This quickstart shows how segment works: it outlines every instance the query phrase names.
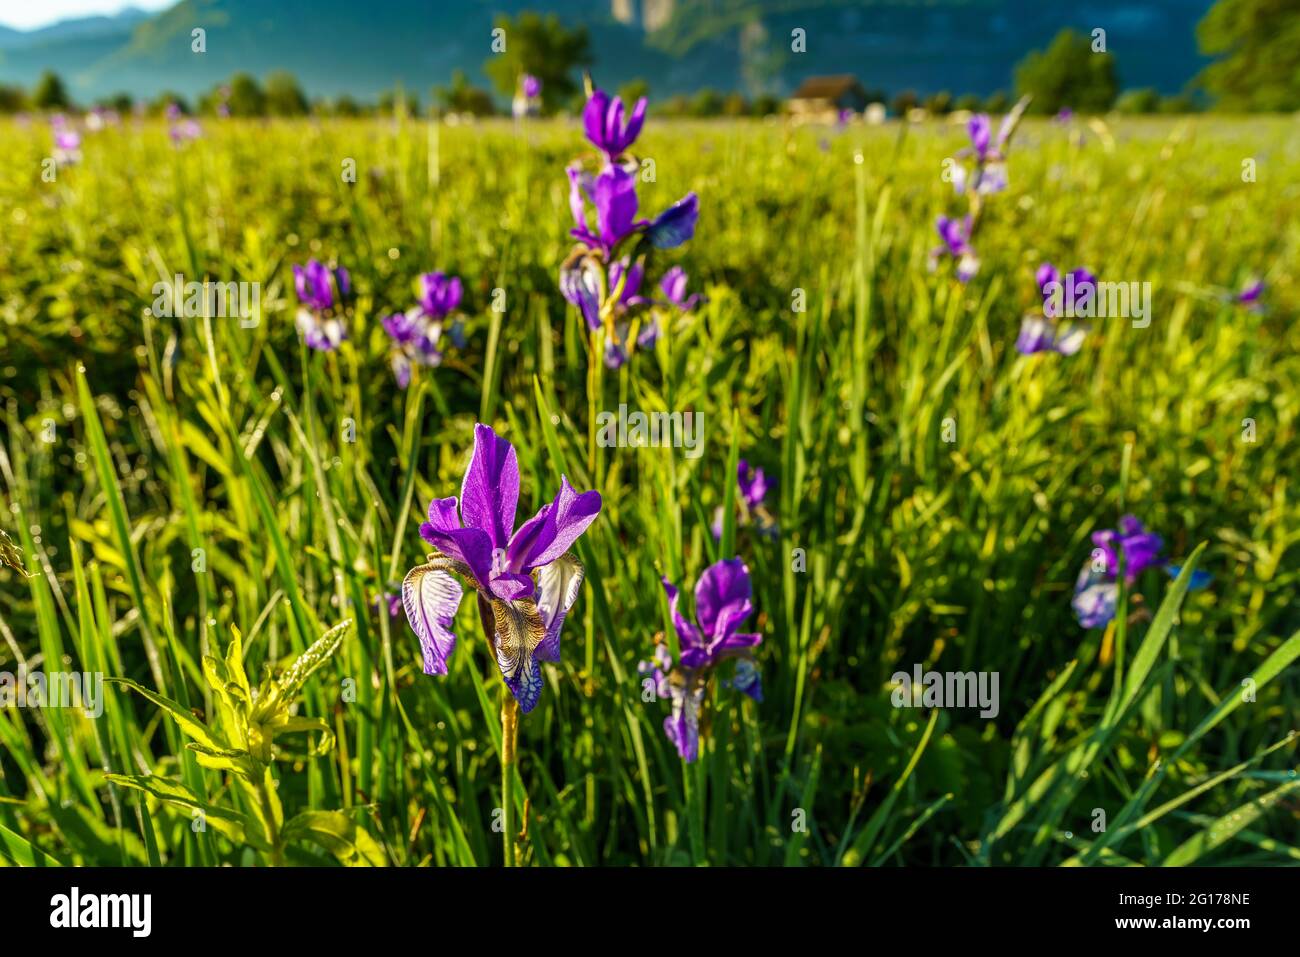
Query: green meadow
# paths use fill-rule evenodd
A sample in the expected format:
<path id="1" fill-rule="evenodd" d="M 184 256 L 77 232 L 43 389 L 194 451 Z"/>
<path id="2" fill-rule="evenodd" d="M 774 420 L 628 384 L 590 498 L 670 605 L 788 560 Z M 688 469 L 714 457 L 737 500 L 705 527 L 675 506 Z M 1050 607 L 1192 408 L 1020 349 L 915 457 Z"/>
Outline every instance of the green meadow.
<path id="1" fill-rule="evenodd" d="M 79 162 L 43 176 L 53 143 L 45 122 L 0 124 L 0 522 L 25 573 L 0 566 L 0 671 L 102 674 L 101 715 L 60 707 L 0 706 L 0 862 L 91 865 L 1019 865 L 1294 864 L 1299 861 L 1300 513 L 1295 262 L 1300 261 L 1300 129 L 1292 118 L 1024 122 L 1008 153 L 1009 188 L 983 204 L 979 273 L 966 285 L 928 263 L 938 215 L 962 212 L 943 164 L 968 142 L 964 127 L 939 122 L 793 129 L 780 122 L 657 122 L 652 109 L 636 155 L 654 162 L 637 186 L 647 217 L 694 189 L 701 215 L 691 242 L 658 255 L 656 271 L 680 264 L 708 300 L 618 370 L 606 368 L 556 281 L 571 242 L 566 162 L 589 150 L 578 122 L 437 124 L 421 119 L 203 122 L 203 138 L 176 148 L 158 121 L 85 133 Z M 523 517 L 551 499 L 562 476 L 603 496 L 602 513 L 576 545 L 587 572 L 537 709 L 520 718 L 513 774 L 502 775 L 504 688 L 472 598 L 461 605 L 449 675 L 425 676 L 415 633 L 386 603 L 429 550 L 416 532 L 431 499 L 458 495 L 477 422 L 490 424 L 518 450 Z M 663 733 L 668 704 L 649 696 L 636 667 L 671 624 L 661 576 L 689 592 L 708 564 L 738 555 L 751 570 L 763 702 L 714 683 L 705 702 L 700 760 L 686 765 Z M 1022 316 L 1042 308 L 1034 273 L 1042 261 L 1151 286 L 1151 324 L 1097 318 L 1076 356 L 1015 351 Z M 466 346 L 398 388 L 381 319 L 415 301 L 417 276 L 438 269 L 463 278 Z M 1123 591 L 1108 627 L 1081 628 L 1070 602 L 1096 533 L 1128 513 L 1159 534 L 1181 577 L 1150 569 Z M 300 343 L 291 266 L 313 258 L 348 267 L 355 292 L 341 349 L 319 354 Z M 702 415 L 702 454 L 597 443 L 597 417 L 620 408 Z M 897 707 L 892 675 L 913 670 L 997 674 L 999 708 Z M 183 280 L 258 283 L 260 317 L 155 314 L 156 283 Z M 764 468 L 774 533 L 739 518 L 737 460 Z M 1253 279 L 1267 284 L 1258 310 L 1230 301 Z M 709 530 L 719 506 L 727 517 L 720 541 Z M 1191 590 L 1192 566 L 1213 577 Z"/>

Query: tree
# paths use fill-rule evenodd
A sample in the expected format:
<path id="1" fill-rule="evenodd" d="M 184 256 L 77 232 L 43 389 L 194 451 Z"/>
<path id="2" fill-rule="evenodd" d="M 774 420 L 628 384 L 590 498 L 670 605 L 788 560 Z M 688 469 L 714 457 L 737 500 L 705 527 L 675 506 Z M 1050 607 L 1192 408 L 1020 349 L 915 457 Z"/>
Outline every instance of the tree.
<path id="1" fill-rule="evenodd" d="M 453 70 L 451 87 L 439 87 L 435 92 L 438 99 L 446 111 L 453 113 L 466 113 L 478 116 L 490 116 L 496 112 L 494 103 L 489 93 L 485 90 L 470 84 L 463 70 Z"/>
<path id="2" fill-rule="evenodd" d="M 907 89 L 896 94 L 893 98 L 891 105 L 891 111 L 897 116 L 905 118 L 909 111 L 917 106 L 919 102 L 918 95 L 913 91 Z"/>
<path id="3" fill-rule="evenodd" d="M 114 110 L 116 112 L 123 115 L 130 113 L 135 105 L 131 95 L 125 92 L 119 92 L 101 99 L 98 104 L 102 107 Z"/>
<path id="4" fill-rule="evenodd" d="M 1011 104 L 1008 95 L 1003 91 L 997 91 L 989 96 L 983 103 L 983 112 L 991 114 L 999 114 L 1006 113 L 1009 109 Z"/>
<path id="5" fill-rule="evenodd" d="M 33 107 L 38 110 L 58 110 L 69 109 L 71 104 L 62 81 L 57 74 L 52 71 L 47 70 L 41 76 L 31 95 L 31 102 Z"/>
<path id="6" fill-rule="evenodd" d="M 1200 85 L 1216 99 L 1218 107 L 1227 110 L 1289 111 L 1300 109 L 1300 16 L 1294 0 L 1218 0 L 1197 26 L 1197 36 L 1201 53 L 1222 58 L 1208 67 L 1197 78 Z"/>
<path id="7" fill-rule="evenodd" d="M 361 108 L 355 100 L 346 95 L 341 95 L 334 101 L 331 112 L 336 116 L 352 118 L 361 115 Z"/>
<path id="8" fill-rule="evenodd" d="M 149 109 L 150 115 L 163 115 L 173 105 L 184 115 L 190 115 L 191 111 L 187 102 L 180 94 L 173 91 L 163 91 L 150 104 Z"/>
<path id="9" fill-rule="evenodd" d="M 1199 112 L 1200 108 L 1195 98 L 1186 92 L 1172 96 L 1162 97 L 1159 103 L 1159 112 L 1165 114 L 1183 114 Z"/>
<path id="10" fill-rule="evenodd" d="M 401 113 L 408 116 L 416 115 L 419 111 L 418 97 L 414 94 L 405 92 L 399 85 L 397 89 L 382 92 L 378 101 L 379 112 L 383 114 L 394 114 Z"/>
<path id="11" fill-rule="evenodd" d="M 705 88 L 698 91 L 690 100 L 688 110 L 690 116 L 698 118 L 714 117 L 720 114 L 723 106 L 723 95 L 712 88 Z"/>
<path id="12" fill-rule="evenodd" d="M 968 93 L 958 97 L 954 103 L 953 107 L 955 111 L 962 111 L 974 113 L 981 111 L 981 101 L 979 95 Z"/>
<path id="13" fill-rule="evenodd" d="M 945 115 L 952 111 L 952 98 L 951 94 L 945 91 L 941 91 L 930 96 L 925 102 L 925 106 L 928 112 L 933 115 Z"/>
<path id="14" fill-rule="evenodd" d="M 1115 104 L 1115 108 L 1118 112 L 1128 114 L 1152 114 L 1158 111 L 1160 103 L 1160 94 L 1153 88 L 1141 88 L 1126 91 L 1119 97 Z"/>
<path id="15" fill-rule="evenodd" d="M 499 93 L 513 99 L 522 75 L 532 75 L 541 81 L 542 112 L 548 113 L 569 102 L 579 88 L 572 73 L 578 68 L 593 63 L 589 50 L 589 38 L 585 28 L 566 29 L 554 13 L 545 17 L 533 12 L 523 12 L 513 19 L 503 16 L 496 18 L 495 26 L 503 32 L 504 49 L 494 53 L 485 61 L 483 69 Z"/>
<path id="16" fill-rule="evenodd" d="M 752 114 L 756 117 L 774 116 L 781 113 L 782 107 L 780 99 L 772 94 L 761 94 L 752 101 Z"/>
<path id="17" fill-rule="evenodd" d="M 266 97 L 258 83 L 250 74 L 240 72 L 232 76 L 229 83 L 230 93 L 228 103 L 230 115 L 236 117 L 262 116 L 266 112 Z"/>
<path id="18" fill-rule="evenodd" d="M 308 101 L 293 75 L 285 71 L 277 71 L 267 75 L 265 93 L 267 111 L 274 116 L 300 116 L 308 113 Z"/>
<path id="19" fill-rule="evenodd" d="M 22 111 L 26 102 L 26 97 L 21 87 L 0 85 L 0 114 L 12 114 Z"/>
<path id="20" fill-rule="evenodd" d="M 721 111 L 723 115 L 730 117 L 739 117 L 748 115 L 750 111 L 749 105 L 742 94 L 738 92 L 733 92 L 725 98 L 722 104 Z"/>
<path id="21" fill-rule="evenodd" d="M 687 115 L 690 109 L 690 103 L 684 95 L 677 94 L 670 97 L 657 106 L 656 114 L 665 117 L 671 116 L 678 117 Z"/>
<path id="22" fill-rule="evenodd" d="M 646 80 L 638 78 L 625 83 L 617 92 L 625 104 L 632 104 L 649 95 L 649 86 Z"/>
<path id="23" fill-rule="evenodd" d="M 1018 96 L 1032 95 L 1031 111 L 1041 114 L 1057 114 L 1064 106 L 1083 112 L 1104 112 L 1113 104 L 1118 90 L 1114 60 L 1110 52 L 1094 51 L 1095 41 L 1072 30 L 1061 30 L 1046 51 L 1032 51 L 1015 69 L 1015 83 Z"/>

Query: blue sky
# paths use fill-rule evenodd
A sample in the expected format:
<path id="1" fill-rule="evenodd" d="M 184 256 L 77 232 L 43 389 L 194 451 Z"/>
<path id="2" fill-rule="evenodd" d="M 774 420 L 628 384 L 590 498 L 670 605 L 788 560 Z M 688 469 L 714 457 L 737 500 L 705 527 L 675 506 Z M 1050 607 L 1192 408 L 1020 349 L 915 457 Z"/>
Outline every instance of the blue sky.
<path id="1" fill-rule="evenodd" d="M 96 14 L 112 14 L 130 6 L 150 11 L 163 9 L 174 4 L 178 0 L 34 0 L 0 0 L 0 25 L 21 29 L 32 29 L 70 18 Z"/>

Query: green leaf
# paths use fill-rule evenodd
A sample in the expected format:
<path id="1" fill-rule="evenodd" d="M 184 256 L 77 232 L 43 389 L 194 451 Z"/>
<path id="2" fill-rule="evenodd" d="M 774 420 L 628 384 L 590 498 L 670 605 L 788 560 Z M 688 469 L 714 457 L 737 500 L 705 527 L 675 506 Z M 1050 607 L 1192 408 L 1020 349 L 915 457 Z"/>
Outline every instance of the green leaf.
<path id="1" fill-rule="evenodd" d="M 203 813 L 205 823 L 236 844 L 248 844 L 260 850 L 268 850 L 267 846 L 257 827 L 250 826 L 247 818 L 238 812 L 209 804 L 197 796 L 192 790 L 182 783 L 169 778 L 153 775 L 122 775 L 106 774 L 106 780 L 124 787 L 144 792 L 163 802 L 176 806 L 199 810 Z"/>
<path id="2" fill-rule="evenodd" d="M 34 867 L 63 867 L 61 863 L 19 835 L 0 824 L 0 854 L 21 866 Z"/>
<path id="3" fill-rule="evenodd" d="M 863 832 L 854 842 L 852 846 L 843 856 L 839 862 L 841 866 L 856 866 L 864 862 L 875 845 L 880 834 L 888 820 L 890 812 L 901 791 L 913 772 L 931 738 L 939 713 L 939 709 L 933 709 L 924 732 L 907 765 L 886 798 L 868 821 Z"/>
<path id="4" fill-rule="evenodd" d="M 200 744 L 214 751 L 229 751 L 229 744 L 222 740 L 192 714 L 177 702 L 156 693 L 129 679 L 109 676 L 106 681 L 123 685 L 137 692 L 165 711 L 178 725 L 187 734 Z"/>
<path id="5" fill-rule="evenodd" d="M 329 630 L 308 648 L 273 685 L 270 699 L 259 706 L 258 713 L 266 717 L 275 707 L 286 706 L 293 701 L 310 675 L 323 666 L 338 648 L 345 637 L 354 628 L 354 620 L 347 619 Z"/>
<path id="6" fill-rule="evenodd" d="M 1219 818 L 1203 830 L 1179 846 L 1163 861 L 1161 866 L 1169 867 L 1184 866 L 1194 863 L 1203 856 L 1230 840 L 1254 822 L 1275 805 L 1286 795 L 1300 786 L 1300 779 L 1285 784 Z"/>
<path id="7" fill-rule="evenodd" d="M 341 811 L 304 811 L 286 823 L 281 833 L 282 839 L 286 841 L 310 841 L 330 851 L 342 863 L 348 866 L 386 866 L 387 862 L 383 849 L 366 830 Z"/>
<path id="8" fill-rule="evenodd" d="M 190 741 L 185 747 L 194 752 L 199 764 L 214 770 L 228 770 L 251 778 L 257 773 L 252 757 L 248 751 L 239 749 L 222 750 L 212 749 Z"/>
<path id="9" fill-rule="evenodd" d="M 1180 573 L 1161 603 L 1154 619 L 1130 666 L 1124 690 L 1122 710 L 1137 696 L 1166 641 L 1171 631 L 1199 559 L 1207 544 L 1202 542 L 1193 552 L 1181 569 Z"/>
<path id="10" fill-rule="evenodd" d="M 0 563 L 16 571 L 24 578 L 29 577 L 23 559 L 22 553 L 5 532 L 0 528 Z"/>

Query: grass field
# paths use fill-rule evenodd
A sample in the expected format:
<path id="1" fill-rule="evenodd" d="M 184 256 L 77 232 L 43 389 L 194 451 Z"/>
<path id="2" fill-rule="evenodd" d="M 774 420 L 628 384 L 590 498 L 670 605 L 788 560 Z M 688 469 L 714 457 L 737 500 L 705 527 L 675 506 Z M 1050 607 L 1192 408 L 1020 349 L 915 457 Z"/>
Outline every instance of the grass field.
<path id="1" fill-rule="evenodd" d="M 1293 120 L 1211 118 L 1021 125 L 1008 156 L 1009 186 L 981 210 L 978 275 L 960 284 L 948 262 L 929 269 L 937 216 L 963 210 L 943 167 L 968 138 L 950 124 L 791 130 L 777 123 L 657 123 L 652 113 L 635 153 L 654 160 L 654 181 L 637 184 L 646 215 L 696 190 L 701 214 L 691 242 L 657 254 L 656 270 L 680 264 L 708 299 L 617 370 L 605 367 L 556 280 L 571 243 L 566 162 L 589 148 L 577 123 L 434 125 L 419 120 L 205 123 L 203 138 L 174 147 L 164 124 L 124 125 L 84 136 L 80 161 L 41 178 L 52 141 L 45 126 L 0 125 L 0 398 L 3 402 L 0 517 L 31 577 L 0 567 L 0 668 L 103 674 L 102 717 L 60 708 L 0 708 L 0 859 L 16 863 L 248 865 L 277 863 L 504 864 L 1293 864 L 1300 859 L 1298 754 L 1300 502 L 1290 484 L 1297 471 L 1300 131 Z M 431 500 L 459 494 L 476 422 L 491 424 L 518 452 L 521 518 L 551 499 L 561 480 L 601 492 L 603 510 L 575 547 L 587 571 L 537 708 L 520 718 L 511 762 L 508 696 L 469 596 L 457 618 L 460 646 L 445 677 L 422 674 L 419 641 L 386 600 L 430 550 L 416 531 Z M 636 668 L 671 625 L 661 575 L 689 593 L 707 565 L 736 555 L 751 572 L 761 704 L 716 681 L 707 689 L 698 761 L 681 761 Z M 1077 355 L 1018 354 L 1021 317 L 1041 306 L 1034 271 L 1045 261 L 1152 286 L 1151 325 L 1098 319 Z M 1081 628 L 1070 604 L 1094 534 L 1131 513 L 1160 535 L 1181 579 L 1152 567 L 1119 594 L 1119 612 L 1107 627 Z M 398 388 L 381 319 L 414 301 L 417 276 L 439 269 L 462 277 L 465 346 Z M 348 267 L 355 295 L 342 348 L 321 354 L 299 342 L 292 266 L 314 258 Z M 150 315 L 154 284 L 175 277 L 260 283 L 261 321 Z M 703 454 L 597 444 L 596 417 L 617 407 L 702 413 Z M 891 676 L 914 669 L 998 674 L 1000 709 L 895 707 Z M 737 506 L 737 459 L 765 470 L 771 528 Z M 277 761 L 254 761 L 240 748 L 253 721 L 275 746 Z M 252 688 L 315 645 L 314 657 L 250 703 Z M 1266 282 L 1262 309 L 1230 301 L 1252 279 Z M 720 541 L 709 530 L 719 505 L 728 517 Z"/>

